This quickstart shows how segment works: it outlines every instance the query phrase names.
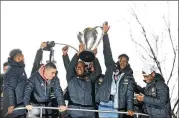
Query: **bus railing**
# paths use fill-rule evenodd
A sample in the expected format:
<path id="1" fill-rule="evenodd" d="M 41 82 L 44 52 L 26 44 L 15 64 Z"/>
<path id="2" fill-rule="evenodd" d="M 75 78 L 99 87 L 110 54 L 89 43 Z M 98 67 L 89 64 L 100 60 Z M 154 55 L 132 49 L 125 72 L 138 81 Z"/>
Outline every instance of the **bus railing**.
<path id="1" fill-rule="evenodd" d="M 67 110 L 74 111 L 81 111 L 94 112 L 109 113 L 113 113 L 124 114 L 128 114 L 128 112 L 115 111 L 111 110 L 96 110 L 82 109 L 68 108 L 67 109 Z M 42 110 L 44 109 L 59 110 L 61 110 L 57 107 L 32 107 L 32 109 L 40 109 L 40 118 L 42 118 L 43 113 Z M 136 113 L 136 112 L 133 114 L 137 116 L 137 118 L 140 116 L 149 116 L 149 115 L 141 113 Z M 27 108 L 25 107 L 18 107 L 20 108 L 15 108 L 14 111 L 18 110 L 22 110 Z M 27 117 L 31 117 L 29 113 L 29 110 L 28 112 L 29 116 Z M 5 116 L 8 115 L 6 112 Z"/>

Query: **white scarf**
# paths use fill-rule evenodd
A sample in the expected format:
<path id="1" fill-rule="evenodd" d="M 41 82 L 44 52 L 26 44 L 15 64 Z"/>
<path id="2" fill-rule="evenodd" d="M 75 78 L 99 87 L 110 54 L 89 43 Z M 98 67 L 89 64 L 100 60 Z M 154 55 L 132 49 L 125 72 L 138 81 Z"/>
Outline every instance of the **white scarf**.
<path id="1" fill-rule="evenodd" d="M 114 108 L 118 108 L 118 93 L 119 89 L 118 91 L 119 87 L 118 88 L 119 84 L 119 83 L 121 79 L 125 73 L 121 73 L 121 74 L 116 76 L 113 72 L 112 78 L 111 89 L 111 95 L 114 95 Z M 118 78 L 113 78 L 116 77 Z M 114 82 L 117 81 L 116 83 Z"/>

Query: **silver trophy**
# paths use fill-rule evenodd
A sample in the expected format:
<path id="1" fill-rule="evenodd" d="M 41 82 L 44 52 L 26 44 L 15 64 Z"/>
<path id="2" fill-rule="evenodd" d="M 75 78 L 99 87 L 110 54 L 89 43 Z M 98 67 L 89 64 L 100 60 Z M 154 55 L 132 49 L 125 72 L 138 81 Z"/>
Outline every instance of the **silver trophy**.
<path id="1" fill-rule="evenodd" d="M 93 61 L 95 59 L 95 55 L 93 51 L 93 49 L 97 48 L 99 45 L 103 37 L 104 33 L 101 26 L 97 26 L 93 28 L 85 28 L 82 34 L 80 31 L 78 35 L 77 36 L 77 37 L 80 43 L 85 44 L 85 48 L 84 51 L 82 51 L 79 55 L 79 57 L 82 61 L 89 62 Z M 103 23 L 107 25 L 109 23 L 107 22 Z M 101 37 L 99 33 L 99 32 L 101 32 Z"/>

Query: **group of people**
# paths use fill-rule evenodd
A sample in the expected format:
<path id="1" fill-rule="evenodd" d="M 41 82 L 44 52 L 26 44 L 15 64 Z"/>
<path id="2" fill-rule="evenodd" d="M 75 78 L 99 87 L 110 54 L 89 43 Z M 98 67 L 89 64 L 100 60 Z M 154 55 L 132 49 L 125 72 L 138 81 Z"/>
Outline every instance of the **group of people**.
<path id="1" fill-rule="evenodd" d="M 75 53 L 70 62 L 68 54 L 68 45 L 62 49 L 63 55 L 62 57 L 66 71 L 67 88 L 63 91 L 60 86 L 60 82 L 57 73 L 58 73 L 56 65 L 52 62 L 48 62 L 47 64 L 42 64 L 41 62 L 43 54 L 43 49 L 47 47 L 47 43 L 43 42 L 39 50 L 37 51 L 31 74 L 30 78 L 27 78 L 25 70 L 24 57 L 22 51 L 19 49 L 15 49 L 10 52 L 8 60 L 8 66 L 4 75 L 3 76 L 3 106 L 1 112 L 1 117 L 6 117 L 25 118 L 27 113 L 32 115 L 30 117 L 39 117 L 40 110 L 32 108 L 36 106 L 47 106 L 58 107 L 60 110 L 43 110 L 43 117 L 52 117 L 56 118 L 60 117 L 67 118 L 129 118 L 136 117 L 135 113 L 143 113 L 148 114 L 150 118 L 171 118 L 171 110 L 169 93 L 169 89 L 161 75 L 152 70 L 150 65 L 145 67 L 141 73 L 143 74 L 145 83 L 146 81 L 146 87 L 143 88 L 136 84 L 131 67 L 130 67 L 128 54 L 120 54 L 116 63 L 113 58 L 108 35 L 109 26 L 107 24 L 103 24 L 103 30 L 104 34 L 103 39 L 103 50 L 106 72 L 102 74 L 101 66 L 96 56 L 97 52 L 97 48 L 93 50 L 95 58 L 92 62 L 84 62 L 79 59 L 79 55 L 85 48 L 85 44 L 80 44 L 78 53 Z M 22 107 L 25 106 L 26 110 L 14 110 L 14 108 Z M 83 109 L 93 110 L 97 110 L 100 112 L 85 111 Z M 119 114 L 118 111 L 128 112 L 126 114 Z M 68 108 L 82 109 L 82 110 L 68 110 Z M 114 112 L 103 113 L 99 111 L 107 111 L 105 110 Z M 68 105 L 64 104 L 66 99 L 68 101 Z M 148 116 L 139 116 L 142 118 L 147 118 Z"/>

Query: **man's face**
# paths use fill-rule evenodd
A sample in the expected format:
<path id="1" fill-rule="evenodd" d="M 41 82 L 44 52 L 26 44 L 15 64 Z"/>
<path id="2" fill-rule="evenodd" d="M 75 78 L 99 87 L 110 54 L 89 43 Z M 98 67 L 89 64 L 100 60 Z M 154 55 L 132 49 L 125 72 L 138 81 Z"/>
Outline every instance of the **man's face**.
<path id="1" fill-rule="evenodd" d="M 144 82 L 149 83 L 154 79 L 155 74 L 153 73 L 147 75 L 143 75 L 144 79 Z"/>
<path id="2" fill-rule="evenodd" d="M 119 63 L 120 69 L 124 69 L 128 64 L 127 58 L 125 57 L 120 57 L 119 59 Z"/>
<path id="3" fill-rule="evenodd" d="M 54 78 L 56 74 L 57 70 L 53 68 L 46 68 L 44 74 L 47 79 L 50 80 Z"/>
<path id="4" fill-rule="evenodd" d="M 16 62 L 24 62 L 24 55 L 22 54 L 17 54 L 14 59 Z"/>
<path id="5" fill-rule="evenodd" d="M 9 66 L 4 66 L 3 69 L 4 74 L 7 70 Z"/>
<path id="6" fill-rule="evenodd" d="M 85 64 L 82 62 L 78 62 L 77 66 L 76 67 L 76 72 L 78 76 L 82 75 L 84 73 L 85 69 Z"/>

